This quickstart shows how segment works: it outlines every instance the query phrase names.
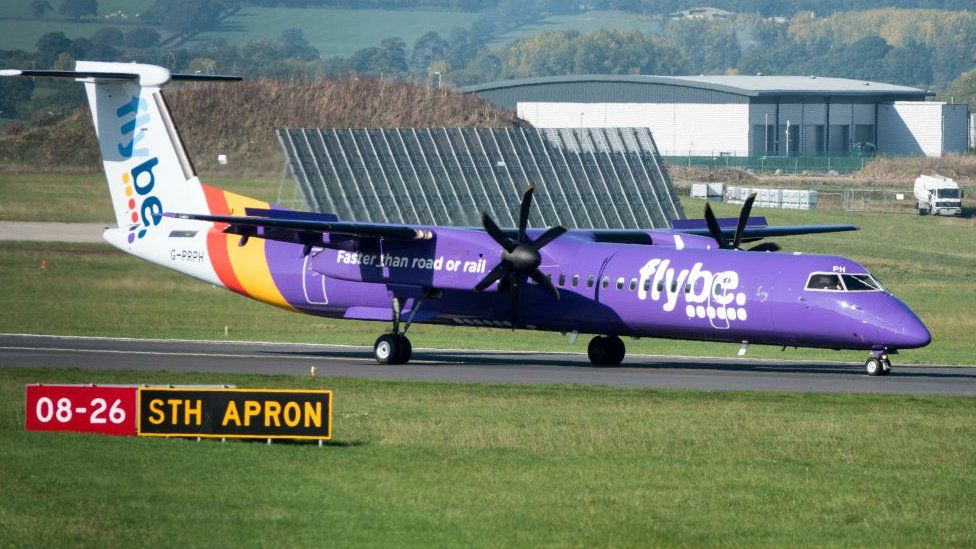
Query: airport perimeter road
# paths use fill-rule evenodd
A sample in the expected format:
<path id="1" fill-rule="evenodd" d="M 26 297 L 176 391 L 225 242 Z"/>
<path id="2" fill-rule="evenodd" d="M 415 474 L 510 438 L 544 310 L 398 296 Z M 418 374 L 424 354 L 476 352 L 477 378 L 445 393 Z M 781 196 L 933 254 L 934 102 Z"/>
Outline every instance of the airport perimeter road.
<path id="1" fill-rule="evenodd" d="M 409 365 L 385 366 L 374 363 L 371 348 L 346 346 L 169 340 L 151 340 L 18 335 L 0 335 L 0 367 L 33 367 L 185 372 L 214 372 L 293 375 L 308 375 L 311 367 L 316 366 L 319 376 L 339 376 L 382 379 L 499 383 L 566 384 L 729 390 L 820 392 L 855 392 L 976 396 L 976 367 L 898 366 L 897 361 L 890 377 L 868 378 L 861 364 L 743 359 L 712 359 L 654 356 L 629 356 L 621 367 L 601 368 L 591 366 L 584 355 L 572 354 L 415 349 L 413 361 Z"/>
<path id="2" fill-rule="evenodd" d="M 73 223 L 51 222 L 32 222 L 0 221 L 0 241 L 38 241 L 84 243 L 104 243 L 102 235 L 108 223 Z"/>

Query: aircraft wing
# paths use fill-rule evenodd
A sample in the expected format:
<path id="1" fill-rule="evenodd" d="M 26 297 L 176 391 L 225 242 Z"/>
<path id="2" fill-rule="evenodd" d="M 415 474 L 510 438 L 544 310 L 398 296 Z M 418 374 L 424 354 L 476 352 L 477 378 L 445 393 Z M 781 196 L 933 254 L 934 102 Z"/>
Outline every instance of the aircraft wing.
<path id="1" fill-rule="evenodd" d="M 327 233 L 357 237 L 394 239 L 401 240 L 429 240 L 433 238 L 432 230 L 414 226 L 349 222 L 329 220 L 329 216 L 295 216 L 291 215 L 279 217 L 206 215 L 202 214 L 164 213 L 167 217 L 223 223 L 228 225 L 224 232 L 293 242 L 305 242 L 308 237 Z"/>
<path id="2" fill-rule="evenodd" d="M 774 237 L 852 231 L 860 230 L 858 226 L 854 225 L 796 225 L 794 226 L 745 226 L 742 237 L 744 242 L 755 241 L 763 238 Z M 674 229 L 674 232 L 684 233 L 702 236 L 711 236 L 708 228 L 689 228 L 687 229 Z M 735 229 L 722 227 L 722 235 L 732 238 L 735 233 Z"/>

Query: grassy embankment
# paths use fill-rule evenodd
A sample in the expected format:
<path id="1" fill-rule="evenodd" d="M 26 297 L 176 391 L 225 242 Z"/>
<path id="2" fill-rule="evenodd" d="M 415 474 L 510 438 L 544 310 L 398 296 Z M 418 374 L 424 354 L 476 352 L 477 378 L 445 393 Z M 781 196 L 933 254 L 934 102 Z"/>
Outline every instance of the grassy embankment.
<path id="1" fill-rule="evenodd" d="M 976 523 L 970 510 L 976 507 L 976 431 L 973 399 L 858 395 L 801 395 L 399 382 L 293 377 L 0 369 L 0 538 L 8 545 L 318 545 L 466 545 L 519 546 L 556 545 L 944 546 L 976 544 Z M 29 433 L 23 430 L 23 386 L 33 382 L 231 384 L 246 387 L 335 388 L 335 442 L 330 446 L 149 440 L 73 434 Z"/>
<path id="2" fill-rule="evenodd" d="M 128 257 L 105 245 L 75 246 L 52 244 L 0 243 L 0 277 L 6 281 L 0 293 L 0 331 L 112 336 L 222 339 L 224 326 L 229 326 L 229 339 L 317 342 L 371 345 L 376 335 L 386 328 L 380 324 L 307 317 L 268 307 Z M 859 232 L 784 238 L 779 241 L 788 250 L 844 255 L 862 263 L 919 314 L 933 332 L 933 343 L 925 349 L 903 352 L 897 363 L 973 364 L 971 335 L 976 329 L 976 296 L 970 291 L 975 281 L 976 247 L 972 241 L 976 220 L 833 212 L 805 212 L 756 209 L 774 224 L 829 223 L 854 223 L 863 227 Z M 110 221 L 111 215 L 101 175 L 57 176 L 65 185 L 52 185 L 45 175 L 0 177 L 0 218 L 87 221 Z M 569 348 L 560 335 L 479 328 L 417 327 L 411 329 L 416 346 L 451 348 L 541 349 L 585 352 L 584 342 Z M 645 339 L 627 342 L 630 353 L 733 356 L 736 348 L 731 345 Z M 748 356 L 805 359 L 863 360 L 863 353 L 809 350 L 789 351 L 753 346 Z M 259 198 L 273 199 L 277 192 L 277 181 L 216 178 L 207 181 Z M 703 207 L 703 201 L 685 199 L 687 213 L 697 215 Z M 738 206 L 715 204 L 720 215 L 736 215 Z M 145 312 L 119 319 L 118 310 Z M 48 263 L 46 272 L 38 269 L 42 258 Z"/>
<path id="3" fill-rule="evenodd" d="M 90 38 L 101 29 L 111 27 L 127 32 L 143 26 L 133 17 L 137 13 L 143 13 L 153 0 L 97 0 L 98 17 L 76 21 L 58 14 L 57 10 L 62 2 L 49 2 L 54 11 L 48 12 L 43 19 L 34 18 L 31 9 L 32 0 L 4 0 L 0 5 L 0 50 L 16 50 L 35 51 L 38 39 L 49 32 L 62 32 L 70 39 Z M 127 15 L 126 19 L 105 16 L 121 11 Z"/>

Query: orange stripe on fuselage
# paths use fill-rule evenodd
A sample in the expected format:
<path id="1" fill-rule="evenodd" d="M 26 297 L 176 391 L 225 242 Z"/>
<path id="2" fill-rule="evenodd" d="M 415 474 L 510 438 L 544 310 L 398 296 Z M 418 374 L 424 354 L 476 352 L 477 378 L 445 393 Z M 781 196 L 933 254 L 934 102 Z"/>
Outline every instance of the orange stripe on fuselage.
<path id="1" fill-rule="evenodd" d="M 272 277 L 265 250 L 267 240 L 260 238 L 251 238 L 245 246 L 239 246 L 239 236 L 221 233 L 224 237 L 224 250 L 228 258 L 231 269 L 244 293 L 252 298 L 287 309 L 295 310 L 285 299 Z M 268 203 L 257 200 L 226 191 L 222 191 L 224 215 L 246 216 L 245 208 L 270 208 Z"/>
<path id="2" fill-rule="evenodd" d="M 209 230 L 207 237 L 207 245 L 212 265 L 219 279 L 225 287 L 241 294 L 248 295 L 238 279 L 232 267 L 227 245 L 228 235 L 222 232 L 226 225 L 222 223 L 215 223 Z M 203 184 L 202 186 L 211 215 L 229 215 L 229 210 L 223 190 Z"/>

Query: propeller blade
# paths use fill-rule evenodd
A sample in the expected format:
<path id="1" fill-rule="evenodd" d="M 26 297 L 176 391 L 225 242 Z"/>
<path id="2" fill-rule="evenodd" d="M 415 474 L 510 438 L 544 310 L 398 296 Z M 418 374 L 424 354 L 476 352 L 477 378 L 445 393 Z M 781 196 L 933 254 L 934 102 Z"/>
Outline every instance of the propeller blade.
<path id="1" fill-rule="evenodd" d="M 529 275 L 537 284 L 549 290 L 554 296 L 558 300 L 560 296 L 558 289 L 553 285 L 551 281 L 547 276 L 537 269 L 536 269 L 529 273 Z"/>
<path id="2" fill-rule="evenodd" d="M 549 229 L 541 235 L 532 243 L 535 247 L 538 250 L 551 242 L 569 230 L 564 226 L 556 226 Z"/>
<path id="3" fill-rule="evenodd" d="M 507 251 L 510 252 L 514 250 L 515 246 L 505 235 L 502 231 L 488 215 L 487 212 L 482 212 L 482 224 L 486 232 L 500 245 Z"/>
<path id="4" fill-rule="evenodd" d="M 753 192 L 746 199 L 741 210 L 733 242 L 731 247 L 734 249 L 739 249 L 741 242 L 743 233 L 750 215 L 753 203 L 756 199 L 757 193 Z"/>
<path id="5" fill-rule="evenodd" d="M 780 251 L 781 247 L 777 244 L 772 242 L 768 242 L 759 244 L 748 249 L 748 251 L 771 252 L 775 252 Z"/>
<path id="6" fill-rule="evenodd" d="M 720 249 L 727 249 L 728 247 L 722 235 L 722 231 L 708 202 L 706 202 L 704 216 L 708 229 L 712 237 L 717 243 Z"/>
<path id="7" fill-rule="evenodd" d="M 534 191 L 534 186 L 530 185 L 523 194 L 520 207 L 518 223 L 518 238 L 517 243 L 522 244 L 526 242 L 526 231 L 532 199 L 532 195 Z"/>
<path id="8" fill-rule="evenodd" d="M 497 265 L 474 287 L 474 291 L 479 292 L 485 289 L 508 273 L 510 269 L 508 261 L 502 261 Z"/>

